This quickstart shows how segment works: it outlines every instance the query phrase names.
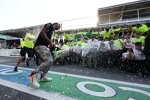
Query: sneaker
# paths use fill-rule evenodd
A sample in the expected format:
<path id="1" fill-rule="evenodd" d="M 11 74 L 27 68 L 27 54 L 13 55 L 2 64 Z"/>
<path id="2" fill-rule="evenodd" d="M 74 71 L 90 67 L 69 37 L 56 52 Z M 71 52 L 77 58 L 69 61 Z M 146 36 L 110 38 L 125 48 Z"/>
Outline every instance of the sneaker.
<path id="1" fill-rule="evenodd" d="M 52 78 L 44 77 L 39 80 L 42 82 L 47 82 L 52 81 Z"/>
<path id="2" fill-rule="evenodd" d="M 33 85 L 34 87 L 39 88 L 40 86 L 40 85 L 37 81 L 37 74 L 35 74 L 31 73 L 28 77 L 28 78 Z"/>
<path id="3" fill-rule="evenodd" d="M 27 67 L 29 67 L 29 61 L 27 59 L 26 62 Z"/>
<path id="4" fill-rule="evenodd" d="M 16 72 L 18 71 L 16 66 L 14 69 L 15 73 Z"/>

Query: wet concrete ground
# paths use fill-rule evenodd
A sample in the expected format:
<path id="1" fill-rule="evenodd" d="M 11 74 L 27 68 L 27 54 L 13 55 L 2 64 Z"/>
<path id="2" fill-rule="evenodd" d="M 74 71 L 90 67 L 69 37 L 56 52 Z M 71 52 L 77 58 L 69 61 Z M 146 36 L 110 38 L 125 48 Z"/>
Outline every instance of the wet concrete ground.
<path id="1" fill-rule="evenodd" d="M 106 67 L 100 67 L 95 69 L 85 68 L 79 65 L 66 65 L 62 66 L 52 66 L 50 70 L 51 71 L 66 73 L 71 74 L 80 75 L 84 76 L 95 77 L 99 78 L 108 79 L 120 81 L 135 83 L 144 84 L 150 85 L 150 76 L 148 75 L 139 75 L 138 73 L 134 73 L 122 70 L 115 67 L 111 68 L 110 67 L 104 68 Z M 9 88 L 5 86 L 0 85 L 0 100 L 27 100 L 29 96 L 30 98 L 30 100 L 44 100 L 44 99 L 25 93 L 22 92 L 11 88 Z M 0 57 L 0 64 L 15 66 L 18 58 L 16 57 Z M 21 63 L 20 66 L 20 67 L 35 68 L 36 66 L 34 62 L 33 61 L 30 63 L 30 67 L 27 67 L 25 63 Z"/>

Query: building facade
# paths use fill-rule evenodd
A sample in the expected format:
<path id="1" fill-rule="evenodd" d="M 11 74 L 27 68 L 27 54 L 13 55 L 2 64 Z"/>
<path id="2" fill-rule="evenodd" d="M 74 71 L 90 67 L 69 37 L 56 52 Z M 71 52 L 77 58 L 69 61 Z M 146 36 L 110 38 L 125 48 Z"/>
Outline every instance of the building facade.
<path id="1" fill-rule="evenodd" d="M 133 2 L 113 6 L 101 8 L 98 9 L 98 21 L 97 25 L 99 26 L 110 25 L 114 24 L 129 23 L 146 22 L 150 21 L 150 0 L 141 0 Z"/>

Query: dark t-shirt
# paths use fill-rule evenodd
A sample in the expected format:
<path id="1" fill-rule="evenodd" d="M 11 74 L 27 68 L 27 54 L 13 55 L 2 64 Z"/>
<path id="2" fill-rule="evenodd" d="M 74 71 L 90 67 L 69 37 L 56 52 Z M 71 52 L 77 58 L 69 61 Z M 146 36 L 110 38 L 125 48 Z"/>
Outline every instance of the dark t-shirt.
<path id="1" fill-rule="evenodd" d="M 47 24 L 43 27 L 47 29 L 46 30 L 45 32 L 48 38 L 51 40 L 53 34 L 54 28 L 53 30 L 53 25 L 50 23 Z M 43 39 L 40 35 L 40 33 L 35 43 L 34 47 L 42 45 L 44 46 L 48 46 L 48 42 Z"/>

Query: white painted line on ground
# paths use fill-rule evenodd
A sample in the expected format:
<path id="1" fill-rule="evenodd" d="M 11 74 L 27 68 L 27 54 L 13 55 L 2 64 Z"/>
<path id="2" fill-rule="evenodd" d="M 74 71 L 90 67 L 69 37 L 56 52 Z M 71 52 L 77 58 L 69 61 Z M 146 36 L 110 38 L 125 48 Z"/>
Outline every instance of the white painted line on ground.
<path id="1" fill-rule="evenodd" d="M 80 78 L 93 80 L 100 81 L 108 82 L 120 84 L 134 86 L 145 88 L 150 88 L 150 85 L 141 84 L 135 83 L 133 83 L 121 81 L 108 79 L 99 78 L 84 76 L 71 74 L 63 73 L 59 72 L 49 71 L 49 73 L 61 75 L 67 75 L 68 76 Z M 0 64 L 0 65 L 8 67 L 13 67 L 13 68 L 16 66 L 12 66 Z M 32 70 L 34 69 L 28 68 L 19 67 L 22 69 Z"/>
<path id="2" fill-rule="evenodd" d="M 73 77 L 81 78 L 93 80 L 100 81 L 108 82 L 120 84 L 127 85 L 140 87 L 145 88 L 150 88 L 150 85 L 141 84 L 135 83 L 126 82 L 114 80 L 108 79 L 99 78 L 84 76 L 76 75 L 63 73 L 50 71 L 49 72 L 54 74 L 65 75 Z"/>
<path id="3" fill-rule="evenodd" d="M 49 100 L 76 100 L 71 98 L 70 97 L 64 96 L 60 94 L 56 93 L 49 93 L 44 91 L 40 89 L 37 89 L 29 87 L 16 83 L 8 81 L 1 79 L 0 80 L 0 84 L 4 86 L 8 86 L 7 87 L 15 89 L 20 91 L 23 92 L 36 96 L 42 98 Z"/>

